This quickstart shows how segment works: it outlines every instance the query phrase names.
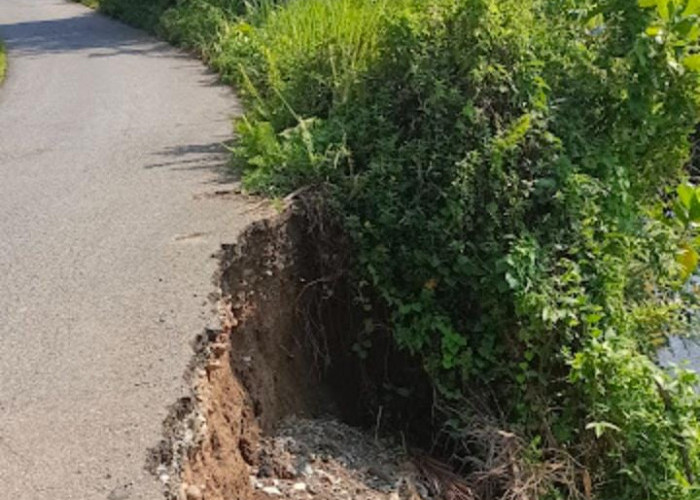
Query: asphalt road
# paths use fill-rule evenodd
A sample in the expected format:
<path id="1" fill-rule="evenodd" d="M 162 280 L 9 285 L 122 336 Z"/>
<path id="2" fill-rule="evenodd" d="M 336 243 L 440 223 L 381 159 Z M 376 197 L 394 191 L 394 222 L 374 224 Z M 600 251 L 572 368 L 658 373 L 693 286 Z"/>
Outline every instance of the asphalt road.
<path id="1" fill-rule="evenodd" d="M 191 353 L 189 342 L 209 321 L 212 307 L 207 300 L 216 263 L 210 256 L 222 242 L 230 242 L 254 214 L 246 202 L 233 196 L 219 196 L 215 193 L 230 188 L 221 172 L 227 157 L 220 145 L 231 137 L 231 116 L 237 112 L 237 102 L 229 89 L 219 86 L 200 63 L 149 37 L 73 3 L 60 0 L 0 0 L 0 35 L 8 44 L 10 63 L 8 79 L 0 89 L 0 500 L 160 499 L 160 484 L 143 469 L 147 450 L 159 442 L 162 418 L 184 389 L 182 375 Z"/>

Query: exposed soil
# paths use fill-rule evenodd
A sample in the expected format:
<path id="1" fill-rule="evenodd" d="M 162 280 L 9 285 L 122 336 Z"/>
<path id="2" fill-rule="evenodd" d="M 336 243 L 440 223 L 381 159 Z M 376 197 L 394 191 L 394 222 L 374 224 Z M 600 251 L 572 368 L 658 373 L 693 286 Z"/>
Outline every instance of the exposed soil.
<path id="1" fill-rule="evenodd" d="M 184 398 L 175 405 L 165 423 L 166 438 L 154 452 L 151 466 L 165 484 L 169 498 L 181 500 L 257 500 L 265 498 L 389 500 L 431 498 L 430 489 L 424 484 L 403 447 L 340 422 L 342 411 L 353 405 L 346 395 L 339 397 L 326 386 L 318 358 L 319 347 L 308 334 L 308 316 L 300 314 L 302 297 L 308 287 L 303 239 L 307 222 L 291 207 L 278 216 L 253 224 L 234 246 L 224 248 L 221 258 L 219 309 L 223 327 L 209 329 L 197 339 L 195 358 L 189 371 L 193 389 L 191 397 Z"/>

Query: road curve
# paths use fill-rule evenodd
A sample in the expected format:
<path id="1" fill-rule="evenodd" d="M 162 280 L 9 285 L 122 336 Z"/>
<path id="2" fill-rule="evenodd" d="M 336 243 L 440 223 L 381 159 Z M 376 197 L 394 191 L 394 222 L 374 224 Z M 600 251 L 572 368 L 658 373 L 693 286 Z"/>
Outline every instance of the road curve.
<path id="1" fill-rule="evenodd" d="M 1 0 L 0 5 L 0 36 L 6 40 L 10 62 L 8 78 L 0 88 L 0 498 L 10 500 L 91 500 L 160 499 L 160 486 L 143 468 L 147 450 L 159 442 L 161 422 L 169 406 L 184 390 L 181 377 L 191 353 L 189 341 L 206 325 L 213 307 L 207 302 L 215 261 L 210 257 L 222 242 L 230 242 L 253 215 L 246 202 L 220 193 L 230 188 L 221 174 L 226 157 L 220 145 L 231 136 L 231 118 L 238 110 L 234 96 L 196 61 L 138 31 L 108 19 L 77 4 L 59 0 Z"/>

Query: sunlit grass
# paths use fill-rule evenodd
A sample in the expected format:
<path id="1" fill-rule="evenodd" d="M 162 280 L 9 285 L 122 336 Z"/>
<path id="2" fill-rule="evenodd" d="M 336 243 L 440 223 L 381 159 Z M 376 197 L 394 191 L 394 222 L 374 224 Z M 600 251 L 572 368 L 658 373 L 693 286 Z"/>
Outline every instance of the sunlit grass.
<path id="1" fill-rule="evenodd" d="M 2 41 L 0 41 L 0 84 L 4 80 L 7 68 L 7 57 L 5 47 Z"/>

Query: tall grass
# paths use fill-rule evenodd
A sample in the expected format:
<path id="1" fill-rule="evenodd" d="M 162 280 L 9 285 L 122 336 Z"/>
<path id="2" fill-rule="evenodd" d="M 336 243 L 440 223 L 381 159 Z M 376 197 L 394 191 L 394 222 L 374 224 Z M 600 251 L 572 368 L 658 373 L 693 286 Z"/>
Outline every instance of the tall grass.
<path id="1" fill-rule="evenodd" d="M 252 95 L 261 95 L 272 100 L 266 108 L 277 129 L 293 125 L 296 120 L 294 114 L 305 116 L 325 116 L 331 108 L 347 101 L 351 90 L 376 58 L 378 40 L 382 38 L 388 15 L 411 4 L 412 0 L 292 0 L 279 7 L 273 2 L 263 0 L 249 9 L 247 17 L 229 25 L 212 62 L 225 78 L 238 84 Z"/>
<path id="2" fill-rule="evenodd" d="M 326 0 L 293 0 L 283 9 L 272 10 L 266 18 L 262 35 L 262 39 L 268 49 L 266 53 L 270 65 L 281 73 L 293 68 L 301 60 L 323 58 L 330 68 L 330 74 L 338 78 L 343 74 L 355 73 L 364 69 L 370 64 L 375 54 L 377 41 L 381 36 L 387 11 L 397 9 L 407 2 L 399 0 L 337 0 L 333 2 Z"/>

